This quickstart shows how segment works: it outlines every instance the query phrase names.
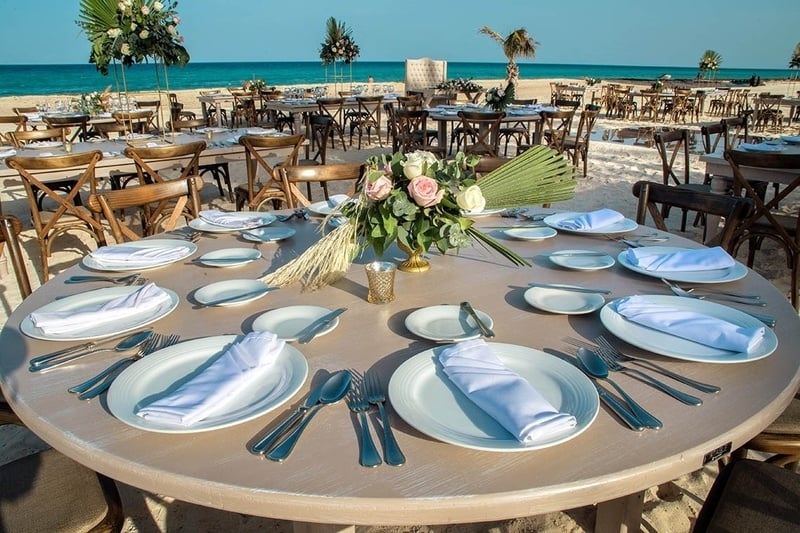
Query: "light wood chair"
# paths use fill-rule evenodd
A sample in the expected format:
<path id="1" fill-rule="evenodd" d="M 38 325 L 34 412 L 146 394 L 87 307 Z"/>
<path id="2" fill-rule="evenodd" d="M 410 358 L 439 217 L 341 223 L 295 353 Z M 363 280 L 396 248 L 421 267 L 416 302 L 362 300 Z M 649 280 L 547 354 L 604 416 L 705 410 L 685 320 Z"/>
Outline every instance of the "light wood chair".
<path id="1" fill-rule="evenodd" d="M 149 133 L 149 125 L 152 118 L 152 111 L 144 109 L 146 110 L 126 111 L 117 111 L 112 113 L 112 118 L 125 128 L 127 133 L 132 133 L 145 134 Z"/>
<path id="2" fill-rule="evenodd" d="M 200 208 L 199 192 L 203 186 L 203 180 L 198 176 L 189 176 L 182 179 L 129 187 L 125 189 L 108 191 L 91 195 L 88 200 L 89 210 L 104 217 L 108 223 L 116 243 L 139 240 L 140 238 L 175 229 L 178 221 L 183 217 L 187 222 L 199 216 Z M 138 233 L 119 215 L 122 211 L 135 206 L 143 216 L 141 223 L 142 232 Z"/>
<path id="3" fill-rule="evenodd" d="M 161 131 L 161 118 L 160 114 L 161 110 L 161 100 L 137 100 L 137 108 L 143 110 L 148 110 L 152 112 L 148 122 L 147 128 L 152 131 Z"/>
<path id="4" fill-rule="evenodd" d="M 286 166 L 278 167 L 277 171 L 283 184 L 283 190 L 288 191 L 287 202 L 289 208 L 294 208 L 299 206 L 306 207 L 310 205 L 310 200 L 304 196 L 298 188 L 298 184 L 311 183 L 327 184 L 334 181 L 353 181 L 348 194 L 352 196 L 356 186 L 363 176 L 366 166 L 358 163 L 341 163 L 312 166 Z"/>
<path id="5" fill-rule="evenodd" d="M 264 205 L 269 202 L 276 204 L 288 201 L 280 178 L 275 170 L 278 166 L 295 165 L 298 160 L 298 155 L 305 139 L 303 135 L 278 137 L 242 136 L 238 142 L 245 148 L 245 158 L 247 174 L 247 185 L 236 186 L 235 193 L 236 209 L 240 211 L 246 207 L 251 211 L 257 211 Z M 259 151 L 265 149 L 287 149 L 287 155 L 274 164 L 270 164 Z M 259 169 L 263 170 L 266 175 L 266 179 L 263 183 L 259 181 Z"/>
<path id="6" fill-rule="evenodd" d="M 196 141 L 189 143 L 150 147 L 142 146 L 127 146 L 124 151 L 125 156 L 133 160 L 135 165 L 140 185 L 169 181 L 173 179 L 184 179 L 190 176 L 199 174 L 199 158 L 206 145 L 205 141 Z M 167 170 L 180 171 L 179 175 L 170 176 Z"/>
<path id="7" fill-rule="evenodd" d="M 665 206 L 674 207 L 724 217 L 724 225 L 713 234 L 706 236 L 703 243 L 709 246 L 720 246 L 730 252 L 735 244 L 734 237 L 742 220 L 748 216 L 752 208 L 752 201 L 746 198 L 682 189 L 677 187 L 646 181 L 639 181 L 633 185 L 632 192 L 638 199 L 636 218 L 637 224 L 646 224 L 648 211 L 657 229 L 668 231 L 662 212 Z"/>
<path id="8" fill-rule="evenodd" d="M 28 297 L 32 291 L 30 280 L 23 255 L 19 236 L 22 230 L 22 223 L 18 218 L 12 215 L 4 215 L 0 214 L 0 252 L 4 251 L 11 263 L 20 292 L 23 299 Z"/>
<path id="9" fill-rule="evenodd" d="M 92 151 L 61 156 L 45 157 L 28 157 L 14 156 L 6 159 L 6 165 L 18 171 L 25 187 L 42 262 L 42 281 L 49 280 L 49 268 L 48 259 L 51 254 L 53 242 L 61 236 L 71 231 L 76 230 L 88 233 L 101 246 L 106 243 L 102 225 L 98 217 L 93 217 L 84 207 L 76 205 L 74 201 L 83 187 L 87 187 L 90 193 L 96 192 L 95 171 L 96 164 L 102 159 L 102 151 Z M 58 194 L 46 180 L 46 173 L 55 171 L 75 172 L 79 174 L 69 192 L 65 197 Z M 55 210 L 40 209 L 38 199 L 39 191 L 55 203 Z"/>
<path id="10" fill-rule="evenodd" d="M 14 142 L 10 134 L 12 132 L 17 132 L 27 130 L 27 117 L 23 115 L 5 115 L 0 117 L 0 124 L 8 125 L 3 127 L 4 131 L 0 132 L 0 145 L 7 144 L 13 145 Z"/>
<path id="11" fill-rule="evenodd" d="M 84 141 L 88 138 L 89 121 L 91 117 L 88 115 L 71 115 L 67 116 L 49 115 L 44 115 L 43 120 L 48 128 L 59 128 L 63 130 L 62 138 L 71 142 Z"/>

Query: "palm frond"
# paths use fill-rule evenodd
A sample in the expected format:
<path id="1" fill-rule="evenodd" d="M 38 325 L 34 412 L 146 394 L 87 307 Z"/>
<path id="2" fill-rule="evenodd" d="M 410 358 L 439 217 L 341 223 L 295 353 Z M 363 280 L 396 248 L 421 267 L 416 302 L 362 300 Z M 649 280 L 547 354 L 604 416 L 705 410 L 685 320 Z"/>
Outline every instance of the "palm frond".
<path id="1" fill-rule="evenodd" d="M 573 197 L 576 183 L 574 166 L 556 151 L 543 145 L 533 147 L 479 179 L 478 184 L 486 201 L 486 208 L 501 208 L 532 205 L 568 200 Z"/>
<path id="2" fill-rule="evenodd" d="M 483 26 L 478 32 L 486 35 L 502 44 L 505 42 L 505 38 L 497 32 L 486 26 Z"/>

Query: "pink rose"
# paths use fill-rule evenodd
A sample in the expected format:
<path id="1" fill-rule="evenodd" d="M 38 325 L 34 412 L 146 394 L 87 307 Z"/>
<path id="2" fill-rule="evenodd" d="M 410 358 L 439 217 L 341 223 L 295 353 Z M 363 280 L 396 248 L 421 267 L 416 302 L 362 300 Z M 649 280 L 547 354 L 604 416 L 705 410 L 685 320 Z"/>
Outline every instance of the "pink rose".
<path id="1" fill-rule="evenodd" d="M 374 181 L 367 181 L 367 183 L 364 190 L 367 197 L 375 201 L 380 201 L 385 199 L 390 195 L 393 185 L 391 180 L 386 176 L 381 176 Z"/>
<path id="2" fill-rule="evenodd" d="M 408 186 L 408 190 L 411 196 L 420 207 L 430 207 L 439 203 L 443 198 L 445 191 L 440 189 L 436 180 L 426 176 L 419 176 L 412 179 Z"/>

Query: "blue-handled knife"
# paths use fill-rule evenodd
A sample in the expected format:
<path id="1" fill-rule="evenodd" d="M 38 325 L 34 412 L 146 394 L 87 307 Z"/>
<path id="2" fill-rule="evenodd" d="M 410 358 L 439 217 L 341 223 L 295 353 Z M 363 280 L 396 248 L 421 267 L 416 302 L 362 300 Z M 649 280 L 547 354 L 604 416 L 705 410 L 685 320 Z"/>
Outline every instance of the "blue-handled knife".
<path id="1" fill-rule="evenodd" d="M 315 338 L 317 334 L 341 314 L 347 310 L 347 308 L 339 308 L 324 315 L 313 322 L 303 330 L 299 334 L 297 339 L 300 344 L 304 344 L 309 342 Z"/>

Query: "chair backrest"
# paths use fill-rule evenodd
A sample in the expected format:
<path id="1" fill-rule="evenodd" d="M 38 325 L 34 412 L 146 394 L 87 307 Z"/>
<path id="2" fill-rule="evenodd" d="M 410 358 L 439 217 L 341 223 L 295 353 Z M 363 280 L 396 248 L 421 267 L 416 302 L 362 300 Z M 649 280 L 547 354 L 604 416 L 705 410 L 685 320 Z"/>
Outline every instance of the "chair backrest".
<path id="1" fill-rule="evenodd" d="M 149 124 L 153 114 L 151 110 L 137 110 L 135 111 L 117 111 L 112 113 L 112 117 L 120 124 L 124 126 L 129 132 L 140 133 L 146 133 L 149 129 Z"/>
<path id="2" fill-rule="evenodd" d="M 655 145 L 662 162 L 663 183 L 668 186 L 671 181 L 674 185 L 689 184 L 690 178 L 689 133 L 687 129 L 679 129 L 666 132 L 658 132 L 654 134 L 654 139 Z M 677 168 L 678 159 L 678 155 L 682 155 L 682 169 Z M 682 172 L 681 177 L 677 174 Z"/>
<path id="3" fill-rule="evenodd" d="M 554 105 L 559 108 L 567 109 L 576 110 L 580 107 L 582 101 L 575 99 L 577 100 L 563 99 L 556 99 Z"/>
<path id="4" fill-rule="evenodd" d="M 398 107 L 402 109 L 416 110 L 424 108 L 424 97 L 420 94 L 414 94 L 409 96 L 398 96 L 397 101 Z"/>
<path id="5" fill-rule="evenodd" d="M 447 81 L 447 62 L 442 60 L 434 60 L 426 57 L 417 59 L 406 59 L 405 64 L 405 87 L 406 91 L 415 90 L 429 89 Z"/>
<path id="6" fill-rule="evenodd" d="M 327 145 L 331 132 L 333 123 L 333 119 L 328 116 L 314 114 L 309 117 L 309 132 L 311 137 L 310 142 L 306 147 L 306 159 L 324 165 L 327 161 Z M 313 157 L 309 152 L 309 148 L 314 151 Z"/>
<path id="7" fill-rule="evenodd" d="M 381 121 L 381 114 L 383 98 L 383 96 L 355 96 L 358 106 L 358 123 L 365 126 L 369 125 L 373 127 L 379 128 Z"/>
<path id="8" fill-rule="evenodd" d="M 12 215 L 0 215 L 0 244 L 5 243 L 5 251 L 12 264 L 17 282 L 22 298 L 26 298 L 31 294 L 32 290 L 19 238 L 19 235 L 22 229 L 22 223 L 18 218 Z"/>
<path id="9" fill-rule="evenodd" d="M 581 114 L 576 133 L 576 139 L 588 145 L 591 134 L 595 124 L 599 115 L 599 110 L 585 109 Z"/>
<path id="10" fill-rule="evenodd" d="M 344 123 L 344 98 L 327 97 L 329 98 L 321 98 L 317 99 L 318 109 L 320 114 L 326 116 L 331 117 L 333 120 L 334 127 L 341 129 Z"/>
<path id="11" fill-rule="evenodd" d="M 638 200 L 636 220 L 638 224 L 645 224 L 648 211 L 657 228 L 666 231 L 667 229 L 662 213 L 664 207 L 674 207 L 724 217 L 724 224 L 717 233 L 707 236 L 705 244 L 709 246 L 719 245 L 730 252 L 733 238 L 739 225 L 744 218 L 748 216 L 752 207 L 752 199 L 679 188 L 667 185 L 646 181 L 639 181 L 633 185 L 632 193 Z"/>
<path id="12" fill-rule="evenodd" d="M 72 141 L 76 139 L 85 140 L 87 137 L 88 124 L 90 119 L 89 115 L 60 116 L 54 115 L 46 115 L 42 118 L 48 128 L 61 128 L 63 131 L 63 137 Z"/>
<path id="13" fill-rule="evenodd" d="M 114 121 L 108 122 L 95 122 L 92 126 L 92 131 L 104 139 L 110 139 L 113 132 L 118 137 L 123 136 L 128 133 L 128 129 L 124 125 Z"/>
<path id="14" fill-rule="evenodd" d="M 202 128 L 206 127 L 206 121 L 202 119 L 188 119 L 184 120 L 172 120 L 167 126 L 168 130 L 180 131 L 184 130 L 193 131 L 198 128 Z"/>
<path id="15" fill-rule="evenodd" d="M 454 105 L 457 100 L 457 95 L 449 93 L 443 94 L 433 95 L 430 99 L 428 105 L 430 107 L 436 107 L 442 105 Z"/>
<path id="16" fill-rule="evenodd" d="M 275 169 L 279 167 L 297 164 L 299 152 L 306 138 L 301 134 L 296 135 L 276 137 L 268 136 L 241 136 L 239 142 L 245 149 L 245 158 L 247 174 L 247 204 L 250 210 L 256 211 L 264 203 L 275 198 L 288 201 L 282 186 L 282 182 Z M 289 148 L 287 155 L 272 164 L 268 163 L 263 155 L 259 153 L 259 149 L 280 149 Z M 259 168 L 264 169 L 266 176 L 266 180 L 257 191 Z M 275 191 L 275 195 L 268 197 L 267 191 Z"/>
<path id="17" fill-rule="evenodd" d="M 744 112 L 736 117 L 730 117 L 722 119 L 726 127 L 726 135 L 727 145 L 726 149 L 733 149 L 743 142 L 745 143 L 749 142 L 748 126 L 749 120 L 749 112 Z"/>
<path id="18" fill-rule="evenodd" d="M 476 174 L 477 178 L 479 178 L 486 174 L 493 171 L 513 159 L 510 158 L 485 156 L 480 158 L 477 164 L 472 168 Z"/>
<path id="19" fill-rule="evenodd" d="M 160 129 L 161 121 L 160 114 L 161 104 L 161 100 L 137 100 L 137 108 L 144 110 L 149 110 L 152 112 L 148 126 L 152 129 Z"/>
<path id="20" fill-rule="evenodd" d="M 574 108 L 569 110 L 547 111 L 542 111 L 540 115 L 542 119 L 543 134 L 548 146 L 554 149 L 560 153 L 563 153 L 563 141 L 569 135 L 575 112 Z"/>
<path id="21" fill-rule="evenodd" d="M 29 142 L 44 141 L 65 141 L 64 130 L 60 128 L 47 128 L 49 129 L 32 130 L 28 130 L 9 132 L 8 135 L 15 147 L 20 148 L 29 143 Z"/>
<path id="22" fill-rule="evenodd" d="M 720 140 L 722 142 L 723 153 L 728 149 L 727 134 L 726 136 L 727 128 L 724 121 L 701 125 L 701 135 L 704 152 L 707 154 L 713 154 L 719 147 Z"/>
<path id="23" fill-rule="evenodd" d="M 466 140 L 465 145 L 465 153 L 493 157 L 499 157 L 499 132 L 500 124 L 505 117 L 505 112 L 477 112 L 459 111 L 458 113 L 465 136 Z"/>
<path id="24" fill-rule="evenodd" d="M 322 183 L 328 183 L 336 181 L 354 180 L 347 195 L 352 196 L 358 183 L 364 174 L 366 166 L 360 163 L 340 163 L 338 164 L 317 165 L 309 166 L 282 166 L 277 169 L 285 191 L 288 191 L 287 198 L 288 208 L 294 208 L 298 206 L 307 206 L 311 203 L 296 184 L 313 182 Z"/>
<path id="25" fill-rule="evenodd" d="M 0 144 L 8 143 L 13 145 L 13 141 L 10 135 L 10 132 L 15 132 L 22 131 L 27 129 L 27 117 L 23 115 L 6 115 L 4 116 L 0 116 L 0 124 L 9 125 L 4 127 L 2 132 L 0 132 Z"/>
<path id="26" fill-rule="evenodd" d="M 187 214 L 190 220 L 199 216 L 200 206 L 199 192 L 203 186 L 203 180 L 198 176 L 190 176 L 184 179 L 136 186 L 118 190 L 112 190 L 90 195 L 87 205 L 91 211 L 102 215 L 107 221 L 116 242 L 139 240 L 143 236 L 148 236 L 164 231 L 174 230 L 179 219 Z M 119 211 L 133 207 L 148 208 L 141 210 L 143 234 L 140 235 L 118 216 Z"/>
<path id="27" fill-rule="evenodd" d="M 395 131 L 394 136 L 393 150 L 406 153 L 418 150 L 425 150 L 427 147 L 427 137 L 426 133 L 428 112 L 423 109 L 416 110 L 399 108 L 394 111 Z"/>
<path id="28" fill-rule="evenodd" d="M 145 147 L 129 146 L 124 150 L 124 154 L 133 160 L 137 171 L 140 185 L 157 182 L 163 182 L 175 179 L 184 179 L 190 176 L 199 174 L 199 160 L 201 152 L 206 148 L 206 143 L 202 141 L 196 141 L 191 143 L 166 145 L 153 147 Z M 180 175 L 176 177 L 170 177 L 164 172 L 165 168 L 174 169 L 179 169 Z"/>

